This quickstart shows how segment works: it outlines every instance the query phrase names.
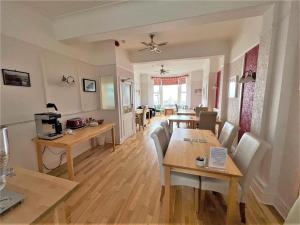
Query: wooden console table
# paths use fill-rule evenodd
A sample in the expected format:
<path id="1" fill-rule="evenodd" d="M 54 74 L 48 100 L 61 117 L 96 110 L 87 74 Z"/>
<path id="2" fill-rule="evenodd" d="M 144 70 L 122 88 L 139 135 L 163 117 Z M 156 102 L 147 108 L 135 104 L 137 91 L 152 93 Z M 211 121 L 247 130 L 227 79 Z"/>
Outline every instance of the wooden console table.
<path id="1" fill-rule="evenodd" d="M 10 191 L 15 191 L 25 196 L 24 200 L 18 205 L 14 207 L 0 216 L 0 224 L 5 225 L 20 224 L 24 225 L 35 224 L 67 224 L 67 218 L 65 208 L 65 201 L 68 197 L 75 189 L 78 183 L 76 182 L 28 170 L 21 168 L 15 168 L 16 176 L 7 178 L 7 184 L 6 189 Z"/>
<path id="2" fill-rule="evenodd" d="M 108 124 L 103 124 L 96 127 L 89 127 L 83 128 L 76 130 L 74 130 L 74 134 L 67 134 L 60 138 L 53 140 L 48 140 L 36 138 L 34 140 L 36 143 L 36 150 L 38 166 L 39 172 L 43 173 L 43 161 L 42 154 L 44 147 L 53 147 L 64 148 L 66 152 L 68 172 L 69 179 L 74 181 L 74 170 L 73 165 L 72 148 L 74 145 L 85 141 L 94 139 L 95 137 L 104 133 L 111 130 L 113 149 L 114 152 L 115 148 L 115 128 L 113 123 L 106 123 Z"/>

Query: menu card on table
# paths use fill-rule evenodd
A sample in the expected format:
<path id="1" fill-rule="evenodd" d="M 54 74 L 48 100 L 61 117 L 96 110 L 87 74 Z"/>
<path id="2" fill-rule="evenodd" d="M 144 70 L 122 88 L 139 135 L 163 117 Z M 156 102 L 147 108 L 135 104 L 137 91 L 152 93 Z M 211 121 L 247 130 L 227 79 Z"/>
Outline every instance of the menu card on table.
<path id="1" fill-rule="evenodd" d="M 224 169 L 226 168 L 227 156 L 227 148 L 219 147 L 210 147 L 210 151 L 209 158 L 208 166 L 211 167 L 215 168 Z"/>

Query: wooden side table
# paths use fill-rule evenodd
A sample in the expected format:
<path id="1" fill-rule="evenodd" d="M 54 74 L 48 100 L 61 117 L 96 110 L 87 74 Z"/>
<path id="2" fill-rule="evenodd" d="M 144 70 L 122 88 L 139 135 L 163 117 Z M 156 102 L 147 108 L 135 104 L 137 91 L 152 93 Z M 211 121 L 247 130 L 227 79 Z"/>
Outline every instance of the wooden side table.
<path id="1" fill-rule="evenodd" d="M 115 125 L 112 123 L 106 123 L 108 124 L 103 124 L 96 127 L 92 127 L 82 128 L 74 131 L 74 134 L 70 135 L 64 135 L 63 137 L 53 140 L 47 140 L 36 138 L 34 140 L 36 143 L 36 150 L 38 166 L 39 172 L 43 172 L 43 163 L 42 152 L 45 147 L 53 147 L 64 148 L 66 152 L 68 172 L 69 179 L 74 181 L 74 173 L 73 162 L 72 149 L 74 145 L 79 143 L 93 139 L 97 136 L 107 132 L 111 130 L 113 149 L 114 152 L 115 148 Z"/>

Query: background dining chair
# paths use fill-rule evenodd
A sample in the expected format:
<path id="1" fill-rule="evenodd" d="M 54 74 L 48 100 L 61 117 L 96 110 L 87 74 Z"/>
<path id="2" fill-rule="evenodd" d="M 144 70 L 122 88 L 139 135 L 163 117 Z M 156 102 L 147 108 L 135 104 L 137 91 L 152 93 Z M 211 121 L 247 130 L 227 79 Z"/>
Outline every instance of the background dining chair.
<path id="1" fill-rule="evenodd" d="M 295 202 L 291 209 L 290 210 L 286 219 L 284 223 L 284 225 L 299 225 L 300 223 L 300 218 L 299 214 L 300 210 L 300 196 Z"/>
<path id="2" fill-rule="evenodd" d="M 144 129 L 146 125 L 147 117 L 147 108 L 146 106 L 142 106 L 142 114 L 136 116 L 136 123 L 139 127 L 139 131 L 141 127 Z"/>
<path id="3" fill-rule="evenodd" d="M 199 117 L 200 116 L 200 112 L 207 112 L 208 111 L 208 107 L 198 106 L 195 108 L 196 116 Z"/>
<path id="4" fill-rule="evenodd" d="M 231 123 L 226 121 L 222 129 L 219 137 L 219 141 L 223 147 L 227 148 L 229 153 L 230 151 L 231 153 L 231 147 L 233 142 L 237 135 L 239 127 Z"/>
<path id="5" fill-rule="evenodd" d="M 162 121 L 160 125 L 163 127 L 165 132 L 168 139 L 168 141 L 170 141 L 171 135 L 171 130 L 169 125 L 167 121 L 165 120 L 166 121 Z"/>
<path id="6" fill-rule="evenodd" d="M 165 190 L 164 183 L 165 185 L 163 160 L 167 150 L 168 146 L 169 143 L 165 132 L 163 127 L 159 126 L 152 132 L 151 136 L 155 144 L 159 165 L 160 170 L 160 174 L 161 190 L 160 201 L 162 201 L 164 194 Z M 183 186 L 187 186 L 195 188 L 199 188 L 199 180 L 198 176 L 197 176 L 186 174 L 175 172 L 171 172 L 171 185 L 174 186 L 180 185 Z"/>
<path id="7" fill-rule="evenodd" d="M 176 103 L 175 105 L 176 111 L 176 115 L 179 109 L 178 105 Z"/>
<path id="8" fill-rule="evenodd" d="M 243 175 L 239 181 L 239 193 L 238 198 L 240 209 L 241 222 L 246 224 L 245 206 L 246 208 L 246 196 L 253 178 L 266 152 L 271 148 L 270 144 L 253 135 L 249 133 L 245 133 L 242 137 L 238 145 L 233 159 L 235 163 L 240 170 Z M 227 195 L 229 188 L 229 182 L 224 180 L 219 180 L 211 178 L 202 178 L 200 190 L 205 190 L 218 192 L 224 195 Z"/>
<path id="9" fill-rule="evenodd" d="M 197 126 L 199 129 L 210 130 L 215 134 L 216 124 L 217 112 L 213 112 L 201 111 L 199 117 L 198 125 Z"/>

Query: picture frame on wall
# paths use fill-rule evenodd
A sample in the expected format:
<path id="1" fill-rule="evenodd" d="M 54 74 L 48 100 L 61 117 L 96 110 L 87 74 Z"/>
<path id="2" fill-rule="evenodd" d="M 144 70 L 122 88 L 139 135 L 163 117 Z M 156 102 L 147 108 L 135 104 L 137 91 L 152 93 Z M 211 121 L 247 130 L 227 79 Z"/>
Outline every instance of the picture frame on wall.
<path id="1" fill-rule="evenodd" d="M 3 81 L 4 85 L 19 86 L 27 87 L 31 87 L 30 74 L 26 72 L 19 71 L 15 70 L 3 69 L 2 70 Z"/>
<path id="2" fill-rule="evenodd" d="M 228 96 L 230 98 L 237 98 L 237 90 L 238 80 L 238 76 L 234 76 L 230 77 L 229 81 L 229 85 Z"/>
<path id="3" fill-rule="evenodd" d="M 83 80 L 83 91 L 86 92 L 96 92 L 96 80 L 84 79 Z"/>

